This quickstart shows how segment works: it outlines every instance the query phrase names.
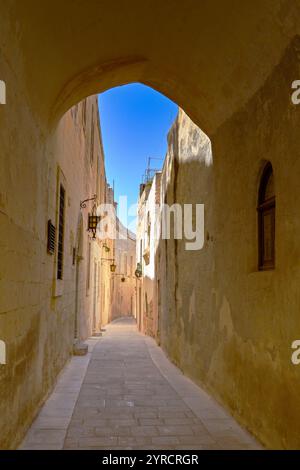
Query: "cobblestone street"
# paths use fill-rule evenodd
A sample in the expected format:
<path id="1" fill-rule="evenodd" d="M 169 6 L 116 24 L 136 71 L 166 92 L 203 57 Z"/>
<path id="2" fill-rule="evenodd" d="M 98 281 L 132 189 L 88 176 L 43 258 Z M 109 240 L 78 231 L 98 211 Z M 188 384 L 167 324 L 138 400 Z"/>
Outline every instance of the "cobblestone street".
<path id="1" fill-rule="evenodd" d="M 89 345 L 92 351 L 87 358 L 74 358 L 62 374 L 55 389 L 30 429 L 22 446 L 23 449 L 206 449 L 252 449 L 259 448 L 258 444 L 202 390 L 181 374 L 179 370 L 170 363 L 160 348 L 149 338 L 137 332 L 133 319 L 120 319 L 109 325 L 102 338 L 89 340 Z"/>

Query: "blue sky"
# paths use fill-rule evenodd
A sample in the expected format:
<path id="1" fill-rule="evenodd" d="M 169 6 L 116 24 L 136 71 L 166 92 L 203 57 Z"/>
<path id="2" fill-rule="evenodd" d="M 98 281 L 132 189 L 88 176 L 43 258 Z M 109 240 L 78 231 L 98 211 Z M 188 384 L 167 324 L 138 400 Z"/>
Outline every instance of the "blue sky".
<path id="1" fill-rule="evenodd" d="M 119 196 L 128 195 L 128 206 L 137 202 L 139 187 L 144 172 L 147 166 L 148 157 L 165 158 L 167 146 L 167 134 L 178 112 L 178 106 L 167 98 L 154 90 L 141 84 L 131 84 L 125 86 L 113 88 L 99 95 L 99 104 L 101 125 L 105 157 L 106 172 L 108 181 L 111 185 L 115 181 L 115 198 L 118 202 Z M 161 167 L 163 162 L 153 160 L 150 166 Z M 122 222 L 126 224 L 126 221 L 121 217 Z"/>

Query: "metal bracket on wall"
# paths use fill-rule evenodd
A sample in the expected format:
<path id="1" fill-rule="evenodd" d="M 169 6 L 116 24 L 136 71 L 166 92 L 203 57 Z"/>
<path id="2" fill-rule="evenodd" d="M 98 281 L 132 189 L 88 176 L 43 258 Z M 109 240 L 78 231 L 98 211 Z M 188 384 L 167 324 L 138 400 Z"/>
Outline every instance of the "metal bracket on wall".
<path id="1" fill-rule="evenodd" d="M 86 208 L 86 203 L 90 201 L 96 201 L 97 197 L 96 193 L 93 197 L 85 199 L 86 200 L 80 201 L 80 208 L 83 209 L 81 208 Z"/>

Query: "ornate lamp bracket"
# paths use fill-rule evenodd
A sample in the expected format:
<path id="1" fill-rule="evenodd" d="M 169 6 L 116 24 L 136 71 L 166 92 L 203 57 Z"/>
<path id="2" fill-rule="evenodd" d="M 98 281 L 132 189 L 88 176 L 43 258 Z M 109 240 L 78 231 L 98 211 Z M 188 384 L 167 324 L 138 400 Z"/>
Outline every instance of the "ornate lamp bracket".
<path id="1" fill-rule="evenodd" d="M 90 201 L 94 201 L 95 202 L 97 198 L 97 196 L 95 193 L 94 196 L 90 198 L 88 198 L 82 201 L 80 201 L 80 206 L 81 210 L 82 208 L 86 208 L 86 203 Z"/>

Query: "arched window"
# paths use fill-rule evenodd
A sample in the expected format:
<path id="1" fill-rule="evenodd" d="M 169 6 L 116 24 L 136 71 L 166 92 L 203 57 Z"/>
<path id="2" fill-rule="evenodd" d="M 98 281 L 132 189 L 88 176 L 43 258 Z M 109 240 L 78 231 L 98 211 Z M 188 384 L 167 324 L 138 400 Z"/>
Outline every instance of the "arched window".
<path id="1" fill-rule="evenodd" d="M 269 161 L 265 167 L 262 174 L 259 188 L 258 203 L 258 221 L 259 265 L 259 269 L 262 270 L 274 269 L 275 265 L 275 199 L 274 182 L 273 169 L 271 164 Z"/>

